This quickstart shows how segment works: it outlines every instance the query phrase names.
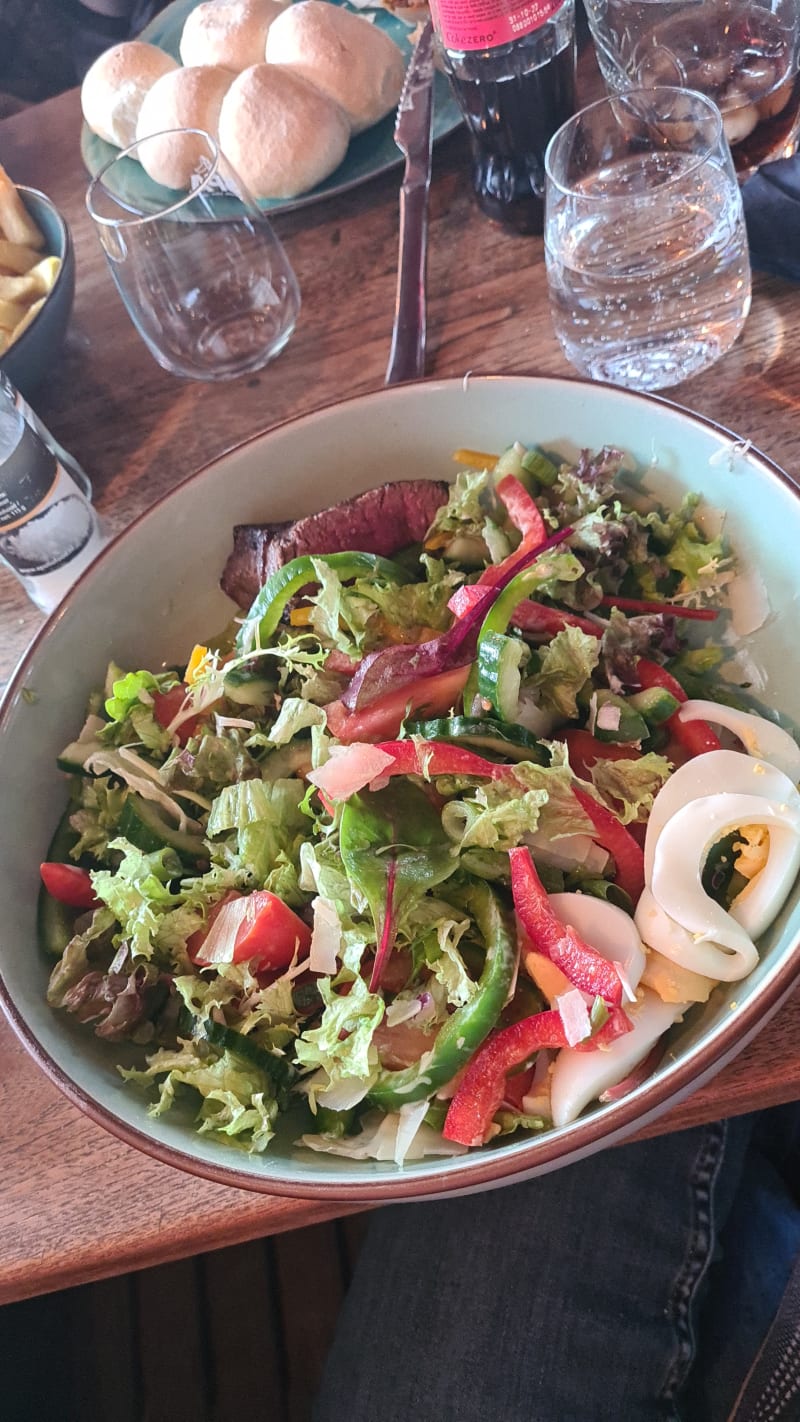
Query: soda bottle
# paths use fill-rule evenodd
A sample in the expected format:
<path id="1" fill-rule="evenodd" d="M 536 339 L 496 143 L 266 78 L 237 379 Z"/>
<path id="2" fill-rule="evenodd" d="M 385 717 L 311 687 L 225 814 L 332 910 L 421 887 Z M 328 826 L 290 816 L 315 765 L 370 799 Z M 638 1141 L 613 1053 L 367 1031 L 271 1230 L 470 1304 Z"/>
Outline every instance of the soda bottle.
<path id="1" fill-rule="evenodd" d="M 93 560 L 105 542 L 97 516 L 85 492 L 89 484 L 79 465 L 66 456 L 67 464 L 59 457 L 60 450 L 4 374 L 0 371 L 0 558 L 20 580 L 32 601 L 45 613 L 53 610 L 81 571 Z"/>
<path id="2" fill-rule="evenodd" d="M 488 216 L 518 234 L 540 234 L 544 226 L 544 153 L 550 137 L 575 112 L 575 79 L 576 57 L 574 0 L 430 0 L 439 54 L 452 90 L 465 119 L 470 140 L 472 182 L 478 205 Z"/>

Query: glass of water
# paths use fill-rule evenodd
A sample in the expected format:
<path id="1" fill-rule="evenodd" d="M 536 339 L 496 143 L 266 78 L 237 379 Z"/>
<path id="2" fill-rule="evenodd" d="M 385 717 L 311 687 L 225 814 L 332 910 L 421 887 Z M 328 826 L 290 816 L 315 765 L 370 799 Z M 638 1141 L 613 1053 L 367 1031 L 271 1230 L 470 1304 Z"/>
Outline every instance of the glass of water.
<path id="1" fill-rule="evenodd" d="M 682 86 L 708 94 L 718 104 L 738 174 L 744 177 L 768 160 L 791 155 L 796 151 L 800 105 L 800 0 L 586 0 L 586 9 L 600 67 L 609 93 L 656 85 Z"/>
<path id="2" fill-rule="evenodd" d="M 136 329 L 159 364 L 176 375 L 209 381 L 229 379 L 261 368 L 281 351 L 293 332 L 300 306 L 299 287 L 288 257 L 273 228 L 207 132 L 190 129 L 152 135 L 119 152 L 96 176 L 88 189 L 86 203 L 107 258 L 112 277 Z M 156 170 L 165 146 L 183 155 L 186 190 L 163 188 L 147 174 Z"/>
<path id="3" fill-rule="evenodd" d="M 595 103 L 573 117 L 553 136 L 546 153 L 545 257 L 552 315 L 556 333 L 567 357 L 585 376 L 642 390 L 654 390 L 675 385 L 712 364 L 730 348 L 743 327 L 751 302 L 750 268 L 741 197 L 718 109 L 708 97 L 693 91 L 666 87 L 631 92 Z"/>

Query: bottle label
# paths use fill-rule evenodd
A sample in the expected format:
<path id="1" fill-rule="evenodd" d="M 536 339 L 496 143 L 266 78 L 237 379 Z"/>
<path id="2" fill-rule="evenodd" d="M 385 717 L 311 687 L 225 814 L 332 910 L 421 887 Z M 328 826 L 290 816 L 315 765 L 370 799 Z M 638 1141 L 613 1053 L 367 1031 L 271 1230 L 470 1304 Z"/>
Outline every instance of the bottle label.
<path id="1" fill-rule="evenodd" d="M 565 0 L 524 0 L 524 4 L 511 0 L 431 0 L 430 6 L 435 28 L 446 50 L 463 52 L 489 49 L 507 44 L 538 29 L 560 10 Z"/>

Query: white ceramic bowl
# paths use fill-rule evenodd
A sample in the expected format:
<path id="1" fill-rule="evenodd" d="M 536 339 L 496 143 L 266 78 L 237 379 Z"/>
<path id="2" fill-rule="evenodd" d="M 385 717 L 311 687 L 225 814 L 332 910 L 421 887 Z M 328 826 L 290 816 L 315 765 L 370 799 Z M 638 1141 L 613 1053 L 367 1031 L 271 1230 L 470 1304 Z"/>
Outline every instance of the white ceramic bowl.
<path id="1" fill-rule="evenodd" d="M 65 787 L 55 768 L 55 755 L 81 725 L 88 689 L 100 684 L 109 658 L 132 667 L 184 660 L 194 642 L 225 624 L 233 609 L 217 586 L 236 522 L 280 520 L 315 510 L 387 479 L 453 476 L 452 451 L 460 446 L 495 451 L 518 439 L 569 455 L 605 444 L 621 446 L 646 472 L 647 484 L 675 504 L 686 489 L 697 489 L 726 516 L 726 528 L 744 566 L 760 572 L 769 597 L 770 613 L 746 645 L 767 680 L 761 699 L 800 723 L 800 683 L 777 618 L 796 603 L 800 518 L 798 491 L 785 474 L 725 431 L 659 399 L 580 381 L 499 377 L 401 386 L 328 408 L 251 441 L 190 478 L 122 535 L 81 579 L 31 648 L 14 679 L 0 712 L 0 777 L 4 810 L 0 820 L 0 877 L 4 910 L 0 926 L 0 992 L 14 1027 L 44 1069 L 79 1107 L 125 1140 L 172 1164 L 230 1184 L 276 1193 L 366 1201 L 406 1198 L 498 1185 L 556 1167 L 620 1138 L 652 1119 L 709 1077 L 748 1042 L 789 993 L 797 976 L 800 894 L 797 889 L 763 941 L 760 965 L 745 982 L 719 989 L 677 1029 L 663 1064 L 647 1082 L 618 1103 L 589 1109 L 577 1123 L 539 1137 L 515 1139 L 454 1159 L 394 1165 L 315 1155 L 294 1146 L 292 1127 L 262 1156 L 251 1156 L 195 1133 L 189 1113 L 149 1118 L 144 1094 L 121 1081 L 114 1066 L 120 1052 L 46 1007 L 47 966 L 36 949 L 37 870 L 65 801 Z"/>

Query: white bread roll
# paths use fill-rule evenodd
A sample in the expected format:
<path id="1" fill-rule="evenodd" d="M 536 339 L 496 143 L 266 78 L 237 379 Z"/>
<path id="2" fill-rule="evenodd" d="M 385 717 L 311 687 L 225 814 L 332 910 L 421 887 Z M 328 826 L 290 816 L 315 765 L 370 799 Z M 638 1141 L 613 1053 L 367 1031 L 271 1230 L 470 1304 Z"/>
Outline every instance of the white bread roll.
<path id="1" fill-rule="evenodd" d="M 217 138 L 220 113 L 224 97 L 234 77 L 231 71 L 219 66 L 204 66 L 191 68 L 178 68 L 164 75 L 149 91 L 141 108 L 137 125 L 137 141 L 173 129 L 200 128 Z M 207 153 L 207 146 L 200 137 L 189 134 L 168 136 L 142 145 L 137 155 L 144 169 L 154 181 L 174 189 L 188 188 L 202 154 Z"/>
<path id="2" fill-rule="evenodd" d="M 223 102 L 219 125 L 219 138 L 222 151 L 255 198 L 291 198 L 315 186 L 337 167 L 346 153 L 351 129 L 345 113 L 322 93 L 291 70 L 262 63 L 246 70 L 232 82 Z"/>
<path id="3" fill-rule="evenodd" d="M 217 0 L 206 0 L 189 13 L 183 29 L 180 44 L 180 56 L 184 66 L 222 65 L 237 73 L 253 65 L 264 61 L 267 32 L 272 22 L 284 8 L 283 0 L 233 0 L 229 3 L 221 3 Z"/>
<path id="4" fill-rule="evenodd" d="M 128 41 L 116 45 L 102 53 L 87 71 L 81 89 L 81 102 L 84 119 L 91 131 L 107 142 L 122 148 L 134 143 L 139 112 L 145 97 L 154 84 L 164 75 L 178 68 L 171 56 L 155 46 L 141 41 Z"/>
<path id="5" fill-rule="evenodd" d="M 357 133 L 376 123 L 398 104 L 404 79 L 405 61 L 402 51 L 388 35 L 366 19 L 322 0 L 300 0 L 277 17 L 267 34 L 266 58 L 269 63 L 288 67 L 313 84 L 342 107 L 350 119 L 353 133 Z"/>

